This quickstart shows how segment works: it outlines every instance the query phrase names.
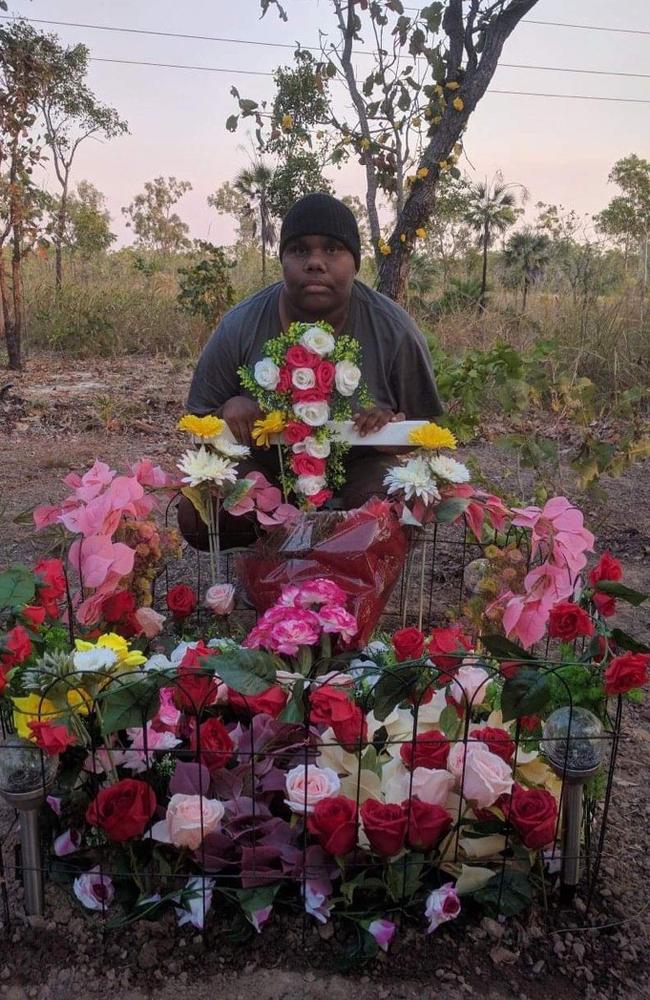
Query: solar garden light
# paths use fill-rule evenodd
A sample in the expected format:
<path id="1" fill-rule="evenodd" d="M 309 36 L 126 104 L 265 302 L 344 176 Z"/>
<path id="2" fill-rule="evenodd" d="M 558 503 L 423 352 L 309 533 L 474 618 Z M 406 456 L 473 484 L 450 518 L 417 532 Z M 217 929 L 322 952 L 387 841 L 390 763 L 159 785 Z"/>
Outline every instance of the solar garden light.
<path id="1" fill-rule="evenodd" d="M 18 811 L 20 819 L 22 870 L 25 895 L 25 910 L 28 915 L 43 916 L 44 902 L 40 850 L 38 812 L 55 780 L 58 767 L 58 755 L 44 755 L 31 741 L 12 735 L 0 743 L 0 795 Z"/>
<path id="2" fill-rule="evenodd" d="M 550 766 L 563 783 L 563 831 L 561 877 L 562 895 L 567 900 L 572 899 L 579 881 L 581 836 L 583 805 L 583 789 L 585 782 L 595 775 L 600 768 L 603 756 L 602 723 L 592 712 L 584 708 L 565 706 L 553 712 L 545 722 L 541 747 Z"/>

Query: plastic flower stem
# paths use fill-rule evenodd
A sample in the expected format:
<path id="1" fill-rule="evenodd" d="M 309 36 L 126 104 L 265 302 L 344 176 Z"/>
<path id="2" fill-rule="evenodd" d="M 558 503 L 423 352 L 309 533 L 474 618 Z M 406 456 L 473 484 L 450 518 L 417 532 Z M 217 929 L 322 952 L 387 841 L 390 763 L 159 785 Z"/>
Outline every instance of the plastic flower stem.
<path id="1" fill-rule="evenodd" d="M 331 634 L 323 632 L 321 636 L 320 647 L 321 645 L 321 659 L 329 661 L 332 657 L 332 653 Z"/>
<path id="2" fill-rule="evenodd" d="M 208 501 L 209 520 L 208 527 L 209 552 L 210 558 L 211 579 L 212 585 L 216 584 L 219 579 L 219 563 L 220 559 L 219 530 L 218 523 L 219 519 L 220 497 L 218 493 L 215 497 L 209 496 Z"/>
<path id="3" fill-rule="evenodd" d="M 418 628 L 420 630 L 422 629 L 423 617 L 424 591 L 425 568 L 426 564 L 426 536 L 425 536 L 422 547 L 421 568 L 420 574 L 419 595 Z"/>
<path id="4" fill-rule="evenodd" d="M 138 874 L 137 863 L 131 842 L 127 843 L 127 848 L 132 867 L 132 876 L 138 888 L 143 895 L 145 894 L 145 887 Z"/>
<path id="5" fill-rule="evenodd" d="M 312 662 L 312 656 L 311 647 L 303 645 L 299 647 L 298 654 L 298 664 L 299 672 L 305 677 L 309 676 Z"/>
<path id="6" fill-rule="evenodd" d="M 287 504 L 288 502 L 286 486 L 284 467 L 282 451 L 282 446 L 278 443 L 277 447 L 278 451 L 280 474 L 280 480 L 282 491 L 284 503 Z"/>
<path id="7" fill-rule="evenodd" d="M 119 778 L 112 754 L 112 751 L 108 741 L 108 734 L 106 733 L 102 713 L 100 708 L 99 701 L 95 701 L 95 709 L 100 727 L 100 731 L 102 735 L 105 749 L 106 749 L 108 759 L 110 764 L 112 781 L 118 784 Z"/>

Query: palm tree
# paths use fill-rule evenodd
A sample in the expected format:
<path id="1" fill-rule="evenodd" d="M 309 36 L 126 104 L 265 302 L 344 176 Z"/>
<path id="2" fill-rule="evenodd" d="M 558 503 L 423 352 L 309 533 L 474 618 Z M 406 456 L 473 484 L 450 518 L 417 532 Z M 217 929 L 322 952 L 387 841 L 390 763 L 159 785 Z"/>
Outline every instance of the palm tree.
<path id="1" fill-rule="evenodd" d="M 540 279 L 551 258 L 551 242 L 548 236 L 528 227 L 511 236 L 504 250 L 504 257 L 507 269 L 517 278 L 523 289 L 522 314 L 526 309 L 526 304 L 529 288 Z"/>
<path id="2" fill-rule="evenodd" d="M 487 181 L 471 186 L 469 192 L 469 203 L 465 218 L 470 227 L 478 234 L 483 257 L 481 292 L 478 304 L 482 311 L 485 307 L 487 280 L 488 250 L 497 234 L 503 233 L 515 222 L 519 212 L 516 206 L 516 196 L 511 189 L 522 185 L 504 184 L 501 175 L 497 174 L 492 184 Z"/>
<path id="3" fill-rule="evenodd" d="M 259 235 L 261 243 L 262 263 L 262 281 L 266 283 L 266 261 L 267 247 L 272 247 L 276 241 L 276 231 L 269 203 L 269 189 L 273 176 L 273 170 L 261 160 L 254 162 L 250 168 L 244 169 L 238 174 L 233 183 L 233 187 L 249 201 L 249 213 L 253 221 L 253 236 Z"/>

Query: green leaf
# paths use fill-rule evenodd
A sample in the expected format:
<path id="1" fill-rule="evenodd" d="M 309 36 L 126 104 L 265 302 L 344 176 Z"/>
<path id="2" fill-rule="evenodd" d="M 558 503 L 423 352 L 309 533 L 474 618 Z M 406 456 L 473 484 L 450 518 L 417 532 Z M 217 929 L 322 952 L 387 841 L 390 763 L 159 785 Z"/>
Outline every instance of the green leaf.
<path id="1" fill-rule="evenodd" d="M 481 642 L 485 649 L 494 656 L 500 659 L 511 660 L 529 660 L 533 659 L 530 653 L 503 636 L 498 634 L 481 636 Z"/>
<path id="2" fill-rule="evenodd" d="M 617 646 L 627 651 L 645 653 L 650 653 L 650 646 L 638 641 L 619 628 L 613 628 L 611 638 Z"/>
<path id="3" fill-rule="evenodd" d="M 421 671 L 416 666 L 399 666 L 394 668 L 384 670 L 375 687 L 374 714 L 379 721 L 383 721 L 399 703 L 406 698 L 416 682 Z"/>
<path id="4" fill-rule="evenodd" d="M 468 508 L 470 501 L 468 498 L 453 498 L 441 502 L 435 509 L 435 519 L 437 523 L 451 523 L 458 519 Z"/>
<path id="5" fill-rule="evenodd" d="M 228 117 L 225 124 L 226 129 L 231 132 L 235 132 L 237 128 L 238 124 L 238 120 L 239 116 L 233 114 Z"/>
<path id="6" fill-rule="evenodd" d="M 280 887 L 279 883 L 260 887 L 248 889 L 238 889 L 234 891 L 242 910 L 246 915 L 248 919 L 259 910 L 272 906 L 276 895 Z"/>
<path id="7" fill-rule="evenodd" d="M 16 565 L 0 574 L 0 610 L 18 611 L 31 602 L 34 597 L 36 589 L 34 574 L 24 566 Z"/>
<path id="8" fill-rule="evenodd" d="M 138 728 L 144 726 L 154 715 L 158 708 L 157 691 L 168 682 L 167 676 L 153 673 L 143 678 L 139 673 L 134 681 L 112 681 L 98 693 L 96 700 L 100 708 L 102 730 L 106 735 L 129 728 Z"/>
<path id="9" fill-rule="evenodd" d="M 531 905 L 533 898 L 532 886 L 527 876 L 517 871 L 505 870 L 502 875 L 498 875 L 473 894 L 474 899 L 494 912 L 508 916 L 514 916 Z"/>
<path id="10" fill-rule="evenodd" d="M 420 853 L 411 851 L 387 867 L 385 875 L 386 887 L 391 898 L 396 902 L 411 899 L 421 885 L 421 875 L 423 867 L 424 855 Z"/>
<path id="11" fill-rule="evenodd" d="M 634 606 L 638 606 L 648 599 L 648 595 L 631 589 L 616 581 L 608 580 L 600 580 L 595 587 L 596 591 L 605 593 L 619 598 Z"/>
<path id="12" fill-rule="evenodd" d="M 279 721 L 287 723 L 302 723 L 304 720 L 304 707 L 303 702 L 304 682 L 304 678 L 300 677 L 293 683 L 292 688 L 291 697 L 278 717 Z"/>
<path id="13" fill-rule="evenodd" d="M 374 888 L 384 890 L 385 888 L 384 882 L 378 878 L 368 876 L 366 871 L 362 871 L 352 879 L 341 883 L 340 888 L 341 894 L 348 905 L 351 906 L 353 902 L 353 896 L 357 888 L 370 889 Z"/>
<path id="14" fill-rule="evenodd" d="M 504 722 L 508 722 L 524 716 L 538 714 L 548 702 L 551 694 L 551 689 L 546 672 L 537 668 L 529 666 L 522 666 L 515 676 L 506 680 L 502 693 L 501 704 Z"/>
<path id="15" fill-rule="evenodd" d="M 201 663 L 210 670 L 215 672 L 233 690 L 244 695 L 252 696 L 263 693 L 275 682 L 276 678 L 275 660 L 269 654 L 258 650 L 248 649 L 238 649 L 221 653 L 217 656 L 207 657 Z"/>
<path id="16" fill-rule="evenodd" d="M 445 736 L 449 739 L 457 739 L 462 722 L 454 708 L 449 705 L 442 710 L 438 724 Z"/>

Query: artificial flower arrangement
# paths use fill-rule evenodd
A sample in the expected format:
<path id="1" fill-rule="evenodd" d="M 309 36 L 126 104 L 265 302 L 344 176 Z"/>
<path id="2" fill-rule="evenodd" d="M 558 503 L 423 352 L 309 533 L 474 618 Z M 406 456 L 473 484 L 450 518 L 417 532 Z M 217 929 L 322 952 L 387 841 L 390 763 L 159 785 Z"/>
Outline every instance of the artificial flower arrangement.
<path id="1" fill-rule="evenodd" d="M 103 578 L 92 576 L 99 564 L 77 560 L 99 589 L 68 585 L 63 561 L 43 559 L 33 571 L 14 566 L 0 576 L 0 678 L 5 711 L 13 713 L 16 730 L 39 752 L 61 755 L 61 780 L 47 800 L 53 850 L 80 903 L 118 924 L 173 908 L 180 922 L 202 927 L 211 906 L 234 907 L 258 932 L 279 904 L 300 905 L 315 921 L 341 920 L 358 931 L 366 954 L 390 944 L 399 911 L 412 915 L 428 933 L 465 910 L 513 913 L 532 901 L 539 852 L 557 849 L 559 782 L 543 759 L 542 721 L 567 702 L 589 708 L 610 727 L 610 698 L 637 699 L 648 677 L 650 650 L 610 624 L 618 599 L 639 604 L 645 597 L 622 584 L 622 566 L 608 553 L 587 570 L 594 541 L 577 509 L 565 498 L 515 511 L 474 491 L 456 511 L 480 540 L 484 520 L 494 527 L 475 590 L 465 609 L 465 622 L 423 630 L 409 627 L 366 643 L 346 588 L 326 576 L 289 581 L 241 644 L 224 636 L 223 617 L 232 611 L 232 595 L 212 586 L 203 600 L 216 616 L 208 626 L 193 623 L 198 598 L 186 583 L 170 588 L 164 600 L 183 641 L 161 635 L 162 616 L 139 601 L 145 592 L 125 553 L 119 548 Z M 146 514 L 150 497 L 97 463 L 62 505 L 37 512 L 41 524 L 67 524 L 85 540 L 103 532 L 110 543 Z M 431 509 L 445 502 L 445 490 L 471 485 L 441 476 L 439 462 Z M 84 608 L 86 638 L 70 639 L 74 609 Z M 155 467 L 138 467 L 139 475 L 167 489 Z M 281 497 L 262 497 L 266 486 L 256 483 L 262 513 Z M 534 651 L 543 640 L 557 656 L 554 664 Z M 418 442 L 429 461 L 441 439 Z M 414 498 L 399 498 L 397 514 Z"/>
<path id="2" fill-rule="evenodd" d="M 293 492 L 303 508 L 320 508 L 345 481 L 343 458 L 350 445 L 337 438 L 327 425 L 329 421 L 345 421 L 353 417 L 351 400 L 354 395 L 361 406 L 369 406 L 371 401 L 361 375 L 361 348 L 359 342 L 347 335 L 336 337 L 330 324 L 292 323 L 286 332 L 266 343 L 266 355 L 252 367 L 241 367 L 238 372 L 242 386 L 259 404 L 265 416 L 254 425 L 253 438 L 258 446 L 268 446 L 273 435 L 281 435 L 281 475 L 285 496 Z"/>

